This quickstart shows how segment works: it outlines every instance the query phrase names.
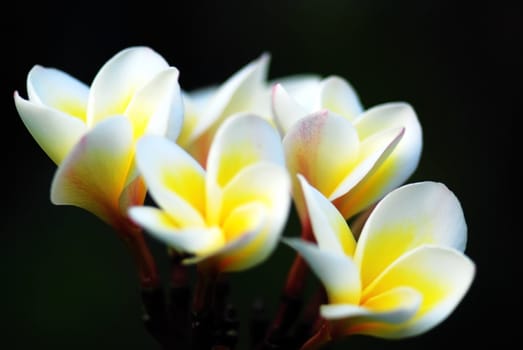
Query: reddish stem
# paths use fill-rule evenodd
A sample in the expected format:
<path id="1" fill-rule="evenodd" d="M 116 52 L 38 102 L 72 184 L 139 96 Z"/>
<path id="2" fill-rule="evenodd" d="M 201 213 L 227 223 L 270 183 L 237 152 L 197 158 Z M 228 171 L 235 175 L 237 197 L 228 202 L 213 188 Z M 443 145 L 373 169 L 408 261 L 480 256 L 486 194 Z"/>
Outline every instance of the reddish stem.
<path id="1" fill-rule="evenodd" d="M 306 278 L 309 271 L 308 266 L 303 258 L 297 253 L 288 273 L 283 292 L 282 299 L 274 319 L 267 332 L 264 344 L 261 349 L 277 345 L 282 342 L 284 336 L 289 329 L 299 316 L 302 305 L 302 295 L 306 282 Z M 314 241 L 310 222 L 306 222 L 302 224 L 302 239 L 309 241 Z"/>
<path id="2" fill-rule="evenodd" d="M 317 350 L 321 348 L 332 340 L 328 324 L 324 320 L 319 327 L 318 331 L 310 338 L 304 343 L 300 350 Z"/>
<path id="3" fill-rule="evenodd" d="M 135 262 L 137 269 L 142 289 L 149 288 L 153 288 L 159 286 L 159 279 L 156 264 L 152 254 L 146 243 L 142 230 L 136 226 L 129 222 L 123 225 L 120 225 L 118 230 L 120 238 L 124 241 L 130 252 Z"/>
<path id="4" fill-rule="evenodd" d="M 184 287 L 189 285 L 189 277 L 188 270 L 187 266 L 182 263 L 184 256 L 177 254 L 171 254 L 171 267 L 170 271 L 171 281 L 171 287 L 175 288 Z"/>
<path id="5" fill-rule="evenodd" d="M 309 271 L 308 266 L 304 259 L 297 253 L 288 273 L 286 283 L 284 289 L 284 295 L 291 298 L 298 297 L 302 294 L 306 281 L 306 277 Z M 311 227 L 309 222 L 302 225 L 302 239 L 309 241 L 314 241 Z"/>
<path id="6" fill-rule="evenodd" d="M 190 344 L 191 324 L 190 312 L 191 314 L 191 291 L 188 271 L 188 267 L 182 263 L 184 256 L 177 253 L 171 253 L 171 283 L 169 291 L 169 295 L 170 301 L 168 311 L 170 322 L 170 326 L 169 330 L 173 345 L 172 349 L 188 349 Z"/>
<path id="7" fill-rule="evenodd" d="M 199 350 L 206 350 L 211 348 L 213 341 L 212 327 L 213 325 L 213 308 L 218 272 L 208 266 L 204 266 L 201 264 L 198 268 L 198 276 L 193 297 L 192 310 L 192 349 Z"/>

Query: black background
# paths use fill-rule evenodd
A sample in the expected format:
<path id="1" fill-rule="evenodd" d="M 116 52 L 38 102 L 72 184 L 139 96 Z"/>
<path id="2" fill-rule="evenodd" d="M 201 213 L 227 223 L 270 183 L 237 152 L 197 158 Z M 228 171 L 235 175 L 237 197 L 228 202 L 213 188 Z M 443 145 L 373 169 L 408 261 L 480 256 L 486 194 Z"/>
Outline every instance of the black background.
<path id="1" fill-rule="evenodd" d="M 180 84 L 186 90 L 221 82 L 263 52 L 271 53 L 269 78 L 299 73 L 338 74 L 352 83 L 366 108 L 389 101 L 408 101 L 416 110 L 423 128 L 424 144 L 420 165 L 409 181 L 431 180 L 444 182 L 461 201 L 469 228 L 469 242 L 466 252 L 477 264 L 477 275 L 469 292 L 453 314 L 437 328 L 417 338 L 390 342 L 363 336 L 345 339 L 333 348 L 368 349 L 435 349 L 460 343 L 496 346 L 513 343 L 521 305 L 520 260 L 516 258 L 521 232 L 516 209 L 520 193 L 519 171 L 520 155 L 516 155 L 514 137 L 515 104 L 521 91 L 516 69 L 522 60 L 514 54 L 522 47 L 521 17 L 516 9 L 497 1 L 486 5 L 433 1 L 293 1 L 139 2 L 119 3 L 70 2 L 66 4 L 13 2 L 14 9 L 4 9 L 4 78 L 2 146 L 3 153 L 2 182 L 4 190 L 0 250 L 2 342 L 10 349 L 160 349 L 144 330 L 140 318 L 140 302 L 132 261 L 112 231 L 92 215 L 76 208 L 52 206 L 49 199 L 49 188 L 55 168 L 24 127 L 13 105 L 12 94 L 17 89 L 25 98 L 25 78 L 34 64 L 58 68 L 89 84 L 100 67 L 119 50 L 134 45 L 148 45 L 181 71 Z M 292 253 L 282 245 L 267 263 L 232 277 L 233 298 L 244 321 L 248 316 L 248 305 L 256 295 L 263 296 L 271 309 L 275 306 Z M 150 242 L 163 270 L 163 246 Z M 246 322 L 240 326 L 246 334 Z"/>

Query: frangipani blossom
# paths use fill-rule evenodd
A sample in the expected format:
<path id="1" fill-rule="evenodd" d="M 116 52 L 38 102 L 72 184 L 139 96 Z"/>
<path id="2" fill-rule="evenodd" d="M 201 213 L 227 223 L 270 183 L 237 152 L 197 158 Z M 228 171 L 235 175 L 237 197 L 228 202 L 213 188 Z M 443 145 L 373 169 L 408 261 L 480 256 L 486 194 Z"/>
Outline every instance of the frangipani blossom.
<path id="1" fill-rule="evenodd" d="M 284 165 L 283 151 L 278 133 L 268 122 L 260 117 L 248 114 L 232 115 L 219 127 L 209 151 L 206 170 L 180 146 L 163 138 L 148 136 L 139 141 L 137 147 L 137 164 L 148 186 L 151 196 L 160 207 L 138 206 L 130 209 L 130 217 L 153 236 L 179 251 L 195 256 L 185 262 L 199 262 L 205 260 L 217 271 L 234 271 L 246 269 L 265 260 L 274 249 L 284 228 L 290 206 L 290 180 Z"/>
<path id="2" fill-rule="evenodd" d="M 386 338 L 400 338 L 418 335 L 431 329 L 448 317 L 461 301 L 472 283 L 475 273 L 475 265 L 464 253 L 467 238 L 466 225 L 460 203 L 451 191 L 441 183 L 425 182 L 405 185 L 387 194 L 377 205 L 364 225 L 361 235 L 356 243 L 344 219 L 332 204 L 300 175 L 300 180 L 306 200 L 317 245 L 298 239 L 288 239 L 284 241 L 298 251 L 308 263 L 325 287 L 328 297 L 328 304 L 320 306 L 320 315 L 328 321 L 332 337 L 355 334 L 364 334 Z"/>
<path id="3" fill-rule="evenodd" d="M 270 58 L 270 53 L 265 53 L 256 59 L 249 63 L 221 84 L 208 86 L 190 91 L 182 91 L 184 102 L 185 111 L 183 128 L 177 142 L 204 166 L 212 139 L 219 125 L 229 116 L 239 113 L 252 113 L 262 117 L 274 125 L 271 103 L 272 88 L 277 82 L 299 99 L 306 101 L 313 98 L 320 80 L 319 75 L 309 74 L 299 74 L 287 76 L 267 81 Z"/>
<path id="4" fill-rule="evenodd" d="M 169 66 L 159 54 L 147 47 L 131 47 L 121 51 L 106 62 L 94 79 L 90 87 L 64 72 L 57 69 L 34 66 L 29 73 L 27 80 L 28 101 L 15 92 L 14 96 L 16 107 L 24 124 L 40 146 L 58 166 L 51 186 L 51 201 L 55 204 L 75 205 L 91 212 L 118 229 L 124 224 L 128 206 L 143 203 L 146 189 L 134 166 L 135 141 L 145 134 L 165 135 L 175 140 L 180 132 L 183 116 L 183 109 L 177 69 Z"/>
<path id="5" fill-rule="evenodd" d="M 210 145 L 218 127 L 227 117 L 239 113 L 250 113 L 265 116 L 260 112 L 270 106 L 270 98 L 266 94 L 266 77 L 270 58 L 269 54 L 265 53 L 245 66 L 219 86 L 211 86 L 195 90 L 190 92 L 184 91 L 185 117 L 183 127 L 179 138 L 177 142 L 205 167 Z"/>
<path id="6" fill-rule="evenodd" d="M 282 134 L 288 167 L 292 174 L 301 174 L 316 188 L 335 204 L 347 220 L 371 205 L 391 190 L 402 184 L 412 175 L 418 164 L 422 147 L 422 130 L 414 110 L 409 104 L 401 102 L 382 104 L 364 111 L 355 92 L 347 82 L 338 77 L 333 76 L 325 79 L 316 84 L 309 84 L 309 95 L 317 95 L 303 102 L 295 100 L 279 83 L 273 87 L 272 107 L 276 124 Z M 303 197 L 298 183 L 295 179 L 295 201 L 302 220 L 306 220 Z"/>

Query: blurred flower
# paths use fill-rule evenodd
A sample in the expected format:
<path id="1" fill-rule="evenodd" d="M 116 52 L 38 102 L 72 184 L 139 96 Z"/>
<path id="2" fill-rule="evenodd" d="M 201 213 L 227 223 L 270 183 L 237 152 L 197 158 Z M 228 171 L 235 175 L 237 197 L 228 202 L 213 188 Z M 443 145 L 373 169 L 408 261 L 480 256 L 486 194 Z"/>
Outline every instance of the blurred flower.
<path id="1" fill-rule="evenodd" d="M 185 110 L 185 117 L 183 127 L 179 138 L 177 142 L 205 167 L 205 163 L 213 137 L 221 123 L 228 117 L 234 114 L 242 112 L 247 113 L 252 113 L 262 116 L 267 115 L 261 110 L 267 110 L 271 100 L 266 93 L 266 77 L 270 58 L 269 54 L 265 53 L 241 69 L 219 86 L 210 86 L 189 92 L 183 91 Z"/>
<path id="2" fill-rule="evenodd" d="M 91 212 L 118 229 L 124 225 L 128 206 L 143 203 L 145 192 L 144 183 L 135 170 L 134 161 L 135 141 L 145 134 L 165 135 L 175 140 L 180 131 L 183 117 L 183 109 L 178 81 L 178 69 L 169 66 L 161 56 L 147 47 L 130 47 L 116 54 L 102 67 L 89 87 L 66 73 L 57 69 L 34 66 L 28 74 L 27 83 L 28 100 L 23 99 L 15 91 L 14 100 L 19 114 L 26 127 L 41 147 L 58 166 L 51 186 L 51 201 L 55 204 L 75 205 Z"/>
<path id="3" fill-rule="evenodd" d="M 281 77 L 273 80 L 267 80 L 270 58 L 270 54 L 265 53 L 246 65 L 220 85 L 212 85 L 190 91 L 182 91 L 184 102 L 185 111 L 183 128 L 177 142 L 205 167 L 205 163 L 212 139 L 219 125 L 229 116 L 239 113 L 251 113 L 260 116 L 275 125 L 272 115 L 271 102 L 272 87 L 277 82 L 285 87 L 292 95 L 307 101 L 314 93 L 316 87 L 320 81 L 319 76 L 311 74 L 299 74 Z"/>
<path id="4" fill-rule="evenodd" d="M 475 275 L 475 264 L 463 254 L 467 239 L 466 224 L 460 203 L 451 191 L 443 184 L 432 182 L 424 182 L 406 185 L 392 191 L 379 202 L 364 225 L 360 238 L 356 243 L 344 219 L 330 202 L 300 176 L 300 180 L 306 200 L 317 245 L 297 239 L 285 239 L 287 243 L 301 254 L 324 285 L 328 296 L 328 304 L 320 306 L 320 315 L 327 320 L 332 337 L 355 334 L 364 334 L 386 338 L 400 338 L 418 335 L 431 329 L 448 317 L 465 295 Z"/>
<path id="5" fill-rule="evenodd" d="M 217 271 L 235 271 L 248 268 L 265 260 L 274 249 L 284 228 L 290 205 L 290 181 L 284 166 L 284 158 L 280 138 L 276 130 L 266 120 L 253 115 L 241 114 L 231 116 L 220 125 L 210 148 L 206 170 L 180 146 L 163 138 L 150 136 L 139 141 L 137 148 L 137 164 L 147 184 L 151 195 L 160 208 L 138 206 L 130 209 L 131 218 L 153 236 L 179 251 L 194 255 L 185 262 L 207 262 Z"/>
<path id="6" fill-rule="evenodd" d="M 400 102 L 382 104 L 364 111 L 358 97 L 348 82 L 336 76 L 332 76 L 322 80 L 304 79 L 300 85 L 299 79 L 292 88 L 293 95 L 289 94 L 282 84 L 274 85 L 272 96 L 272 107 L 276 124 L 282 134 L 287 163 L 291 174 L 301 174 L 336 206 L 347 220 L 373 204 L 387 193 L 403 183 L 412 175 L 418 164 L 422 147 L 422 136 L 421 127 L 414 110 L 409 104 Z M 295 201 L 302 220 L 306 220 L 305 206 L 298 181 L 294 179 Z"/>

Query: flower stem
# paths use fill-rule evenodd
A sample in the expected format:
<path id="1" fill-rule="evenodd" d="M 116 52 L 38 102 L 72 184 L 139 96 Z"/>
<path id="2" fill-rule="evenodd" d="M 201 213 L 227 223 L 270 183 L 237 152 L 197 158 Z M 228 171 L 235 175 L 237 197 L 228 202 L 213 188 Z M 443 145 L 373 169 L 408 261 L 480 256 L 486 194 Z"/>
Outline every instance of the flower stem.
<path id="1" fill-rule="evenodd" d="M 217 280 L 218 276 L 218 272 L 205 266 L 198 266 L 198 275 L 195 288 L 195 292 L 193 296 L 192 311 L 191 335 L 192 343 L 192 349 L 199 350 L 206 350 L 211 349 L 213 342 L 213 336 L 212 332 L 213 328 L 213 321 L 214 317 L 213 306 Z"/>
<path id="2" fill-rule="evenodd" d="M 168 325 L 168 319 L 166 311 L 164 288 L 158 287 L 153 288 L 143 288 L 140 293 L 143 307 L 143 321 L 146 329 L 156 340 L 163 348 L 167 350 L 171 348 L 170 343 L 170 337 Z"/>
<path id="3" fill-rule="evenodd" d="M 169 294 L 170 303 L 168 308 L 171 324 L 170 328 L 172 343 L 177 345 L 173 348 L 184 349 L 189 347 L 191 299 L 191 292 L 188 269 L 182 262 L 184 256 L 174 253 L 171 256 L 171 282 Z"/>
<path id="4" fill-rule="evenodd" d="M 309 271 L 308 266 L 302 257 L 297 253 L 288 273 L 280 304 L 275 317 L 266 334 L 261 349 L 275 349 L 280 348 L 283 344 L 287 333 L 299 316 L 303 304 L 302 297 L 303 292 L 306 282 L 306 278 Z M 310 223 L 306 223 L 302 225 L 302 238 L 309 241 L 314 241 L 311 228 Z"/>
<path id="5" fill-rule="evenodd" d="M 251 309 L 251 315 L 249 323 L 249 335 L 250 345 L 254 350 L 259 343 L 263 341 L 267 328 L 269 324 L 269 320 L 266 314 L 266 307 L 263 299 L 258 297 L 252 302 Z"/>
<path id="6" fill-rule="evenodd" d="M 141 288 L 156 288 L 159 284 L 159 279 L 155 261 L 144 239 L 143 231 L 129 221 L 118 226 L 118 232 L 120 237 L 124 242 L 128 248 L 135 262 L 138 272 Z"/>
<path id="7" fill-rule="evenodd" d="M 141 289 L 140 292 L 143 310 L 143 318 L 144 326 L 153 337 L 162 345 L 164 349 L 169 349 L 168 318 L 165 301 L 165 295 L 159 279 L 156 264 L 152 254 L 145 241 L 142 229 L 135 225 L 128 219 L 125 218 L 113 225 L 117 231 L 119 236 L 125 244 L 134 260 L 137 270 Z"/>
<path id="8" fill-rule="evenodd" d="M 317 332 L 323 321 L 319 313 L 319 309 L 321 305 L 325 303 L 327 299 L 325 288 L 321 285 L 320 285 L 315 293 L 307 303 L 303 313 L 301 321 L 296 328 L 293 337 L 293 344 L 295 344 L 295 348 L 299 347 L 305 341 L 313 334 Z"/>
<path id="9" fill-rule="evenodd" d="M 331 341 L 331 338 L 328 324 L 324 320 L 319 327 L 318 331 L 304 343 L 300 350 L 317 350 L 319 349 Z"/>

